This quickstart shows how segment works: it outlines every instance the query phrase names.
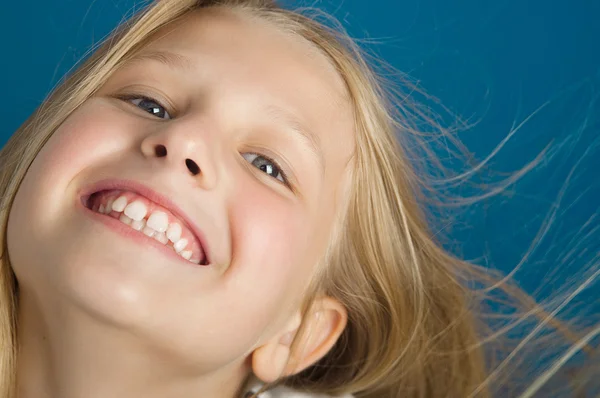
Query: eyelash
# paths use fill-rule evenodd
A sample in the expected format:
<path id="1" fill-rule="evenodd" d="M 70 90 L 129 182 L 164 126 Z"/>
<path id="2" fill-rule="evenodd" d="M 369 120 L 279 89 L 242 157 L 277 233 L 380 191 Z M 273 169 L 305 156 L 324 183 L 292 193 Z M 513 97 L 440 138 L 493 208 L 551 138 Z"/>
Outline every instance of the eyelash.
<path id="1" fill-rule="evenodd" d="M 245 159 L 244 155 L 256 155 L 256 158 L 262 158 L 269 162 L 273 164 L 278 171 L 281 176 L 282 180 L 279 180 L 277 177 L 269 176 L 282 184 L 293 190 L 288 178 L 282 167 L 280 166 L 278 162 L 269 156 L 261 153 L 253 152 L 247 152 L 242 155 Z M 254 166 L 255 168 L 259 169 L 258 167 Z M 263 173 L 268 175 L 265 171 Z"/>
<path id="2" fill-rule="evenodd" d="M 171 115 L 171 111 L 168 110 L 169 107 L 165 106 L 162 102 L 146 95 L 140 94 L 124 94 L 117 97 L 120 100 L 127 102 L 136 107 L 143 110 L 143 109 L 139 107 L 139 104 L 135 104 L 131 101 L 135 100 L 139 100 L 146 101 L 154 103 L 165 110 L 165 112 L 169 115 L 169 119 L 158 118 L 164 120 L 169 120 L 173 118 Z M 150 113 L 146 111 L 146 112 L 154 116 L 157 116 Z"/>
<path id="3" fill-rule="evenodd" d="M 151 113 L 146 111 L 146 112 L 163 120 L 170 120 L 173 118 L 170 111 L 159 101 L 146 95 L 140 94 L 127 94 L 116 97 L 121 100 L 129 103 L 139 109 L 143 109 L 139 107 L 139 104 L 135 104 L 131 101 L 135 100 L 139 100 L 151 102 L 155 104 L 164 109 L 164 110 L 169 117 L 168 119 L 164 119 L 157 116 Z M 275 177 L 271 176 L 270 177 L 276 180 L 290 189 L 293 190 L 286 173 L 280 165 L 278 161 L 267 155 L 262 153 L 254 152 L 246 152 L 245 155 L 256 155 L 256 158 L 262 158 L 269 162 L 273 164 L 278 171 L 282 178 L 282 181 Z M 258 169 L 255 165 L 254 167 Z M 265 174 L 267 172 L 262 172 Z"/>

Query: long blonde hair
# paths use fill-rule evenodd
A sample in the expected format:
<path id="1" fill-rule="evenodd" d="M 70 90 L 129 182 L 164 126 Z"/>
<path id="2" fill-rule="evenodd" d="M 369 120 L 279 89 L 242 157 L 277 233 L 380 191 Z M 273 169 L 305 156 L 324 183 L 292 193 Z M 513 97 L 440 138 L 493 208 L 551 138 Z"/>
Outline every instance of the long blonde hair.
<path id="1" fill-rule="evenodd" d="M 10 396 L 14 393 L 17 350 L 16 319 L 18 288 L 7 253 L 6 230 L 8 215 L 17 190 L 30 164 L 51 135 L 71 113 L 98 90 L 116 69 L 149 42 L 155 32 L 196 9 L 215 6 L 232 7 L 259 17 L 305 39 L 321 51 L 334 65 L 345 82 L 355 116 L 356 150 L 347 210 L 324 262 L 307 293 L 306 309 L 316 294 L 323 293 L 340 300 L 348 310 L 349 322 L 341 338 L 328 355 L 309 369 L 278 382 L 313 392 L 335 394 L 351 392 L 360 397 L 443 397 L 491 396 L 498 385 L 507 386 L 501 371 L 508 362 L 504 360 L 492 369 L 493 362 L 487 353 L 509 348 L 500 338 L 510 327 L 505 325 L 499 330 L 492 330 L 482 316 L 489 291 L 501 288 L 512 301 L 512 306 L 526 312 L 518 321 L 535 316 L 543 326 L 558 328 L 568 340 L 586 343 L 594 336 L 572 332 L 516 287 L 488 270 L 457 259 L 443 249 L 428 226 L 422 206 L 428 194 L 425 180 L 413 162 L 408 138 L 417 140 L 420 134 L 415 118 L 433 122 L 405 101 L 399 103 L 368 64 L 359 47 L 337 26 L 329 26 L 308 15 L 283 9 L 270 0 L 159 0 L 122 25 L 65 81 L 50 96 L 11 138 L 0 153 L 0 230 L 2 235 L 0 266 L 0 396 Z M 519 345 L 508 354 L 508 359 L 523 347 Z"/>

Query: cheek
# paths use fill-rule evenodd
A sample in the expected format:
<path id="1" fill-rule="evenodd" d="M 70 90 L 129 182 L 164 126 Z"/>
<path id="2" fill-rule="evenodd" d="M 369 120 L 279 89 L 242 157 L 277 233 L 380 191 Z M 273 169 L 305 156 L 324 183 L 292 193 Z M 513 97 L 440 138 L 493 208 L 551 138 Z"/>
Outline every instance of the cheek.
<path id="1" fill-rule="evenodd" d="M 37 168 L 43 170 L 48 177 L 55 178 L 62 178 L 70 181 L 80 172 L 85 170 L 92 164 L 96 164 L 101 159 L 122 150 L 131 142 L 133 135 L 133 130 L 126 120 L 108 106 L 101 103 L 95 99 L 91 99 L 68 118 L 57 130 L 36 158 Z M 63 184 L 69 183 L 66 181 L 59 181 Z"/>
<path id="2" fill-rule="evenodd" d="M 92 103 L 86 103 L 63 123 L 50 138 L 38 154 L 28 171 L 17 195 L 25 200 L 39 198 L 43 198 L 43 213 L 47 215 L 52 213 L 56 206 L 64 200 L 65 192 L 70 193 L 69 186 L 79 173 L 88 169 L 90 165 L 97 163 L 99 159 L 118 150 L 123 147 L 125 136 L 122 123 L 113 116 L 107 118 L 106 113 L 110 110 L 97 105 L 95 110 Z M 34 207 L 30 211 L 37 211 Z"/>
<path id="3" fill-rule="evenodd" d="M 123 127 L 117 130 L 118 122 L 112 117 L 106 117 L 107 110 L 97 106 L 94 112 L 90 104 L 86 103 L 68 118 L 49 139 L 31 164 L 19 188 L 9 217 L 8 230 L 9 248 L 15 272 L 19 272 L 20 268 L 35 263 L 35 256 L 51 254 L 61 249 L 56 244 L 61 244 L 60 235 L 72 225 L 72 200 L 76 200 L 74 179 L 85 179 L 85 174 L 105 156 L 123 147 Z M 32 269 L 28 269 L 20 275 L 33 275 Z M 30 250 L 32 246 L 37 250 Z"/>
<path id="4" fill-rule="evenodd" d="M 300 204 L 279 195 L 258 181 L 249 181 L 238 185 L 238 192 L 232 197 L 236 198 L 230 209 L 230 222 L 232 234 L 234 261 L 231 271 L 241 283 L 254 285 L 254 291 L 258 294 L 256 287 L 263 286 L 269 290 L 270 299 L 281 303 L 293 300 L 295 295 L 299 294 L 304 283 L 309 279 L 317 254 L 314 250 L 309 250 L 311 224 L 306 209 Z M 252 180 L 247 176 L 245 180 Z"/>

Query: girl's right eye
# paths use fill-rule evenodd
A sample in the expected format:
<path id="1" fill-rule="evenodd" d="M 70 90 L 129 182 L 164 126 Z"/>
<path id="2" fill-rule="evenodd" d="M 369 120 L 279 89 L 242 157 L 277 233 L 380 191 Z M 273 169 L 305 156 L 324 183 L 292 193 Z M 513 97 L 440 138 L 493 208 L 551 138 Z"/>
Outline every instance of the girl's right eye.
<path id="1" fill-rule="evenodd" d="M 153 115 L 161 119 L 166 120 L 170 120 L 171 116 L 170 115 L 163 105 L 161 105 L 158 101 L 153 99 L 149 97 L 139 95 L 126 96 L 119 98 L 128 102 Z"/>

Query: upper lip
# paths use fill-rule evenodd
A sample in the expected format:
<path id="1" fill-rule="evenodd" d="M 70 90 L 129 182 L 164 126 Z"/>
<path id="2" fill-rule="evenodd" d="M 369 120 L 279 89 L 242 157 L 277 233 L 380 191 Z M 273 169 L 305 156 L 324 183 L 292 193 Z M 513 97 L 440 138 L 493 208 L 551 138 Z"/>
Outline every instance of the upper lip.
<path id="1" fill-rule="evenodd" d="M 210 264 L 210 255 L 206 240 L 206 237 L 200 229 L 185 213 L 175 202 L 145 185 L 136 181 L 119 179 L 107 179 L 95 183 L 86 187 L 80 191 L 79 198 L 86 198 L 94 193 L 105 190 L 125 190 L 139 194 L 167 209 L 187 225 L 184 225 L 193 233 L 198 240 L 204 252 L 206 264 Z"/>

